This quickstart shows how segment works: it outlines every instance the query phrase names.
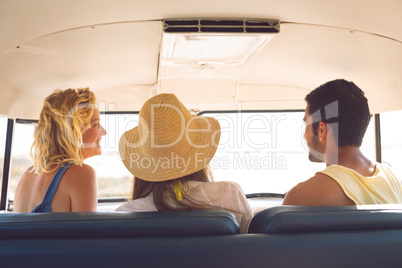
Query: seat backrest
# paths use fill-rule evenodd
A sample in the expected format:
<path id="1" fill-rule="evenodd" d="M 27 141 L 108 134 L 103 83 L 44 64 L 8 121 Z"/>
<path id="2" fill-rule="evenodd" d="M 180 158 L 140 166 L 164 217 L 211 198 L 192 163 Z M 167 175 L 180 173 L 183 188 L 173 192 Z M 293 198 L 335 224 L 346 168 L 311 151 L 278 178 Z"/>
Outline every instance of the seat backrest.
<path id="1" fill-rule="evenodd" d="M 177 211 L 155 212 L 91 212 L 69 213 L 6 213 L 0 215 L 0 239 L 19 238 L 90 238 L 149 237 L 174 236 L 221 235 L 239 234 L 239 226 L 233 214 L 225 211 L 207 210 L 202 211 Z"/>
<path id="2" fill-rule="evenodd" d="M 402 205 L 366 205 L 362 206 L 323 207 L 291 206 L 281 206 L 269 208 L 259 212 L 253 218 L 249 227 L 249 233 L 286 233 L 309 232 L 357 231 L 366 230 L 395 229 L 402 229 Z"/>

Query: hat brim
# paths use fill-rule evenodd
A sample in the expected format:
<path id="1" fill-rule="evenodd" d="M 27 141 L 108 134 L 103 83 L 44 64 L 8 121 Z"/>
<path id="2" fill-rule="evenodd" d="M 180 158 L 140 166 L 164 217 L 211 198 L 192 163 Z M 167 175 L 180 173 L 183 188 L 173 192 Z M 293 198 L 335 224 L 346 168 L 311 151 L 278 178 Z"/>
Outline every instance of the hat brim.
<path id="1" fill-rule="evenodd" d="M 119 152 L 123 162 L 126 167 L 134 176 L 143 180 L 155 182 L 176 179 L 196 172 L 206 167 L 212 159 L 217 149 L 220 138 L 220 124 L 215 118 L 190 115 L 191 124 L 184 125 L 184 132 L 179 137 L 168 144 L 153 144 L 153 138 L 150 128 L 141 127 L 141 118 L 140 125 L 124 133 L 121 138 L 119 144 Z M 166 135 L 173 132 L 177 133 L 182 130 L 174 129 L 166 132 Z"/>

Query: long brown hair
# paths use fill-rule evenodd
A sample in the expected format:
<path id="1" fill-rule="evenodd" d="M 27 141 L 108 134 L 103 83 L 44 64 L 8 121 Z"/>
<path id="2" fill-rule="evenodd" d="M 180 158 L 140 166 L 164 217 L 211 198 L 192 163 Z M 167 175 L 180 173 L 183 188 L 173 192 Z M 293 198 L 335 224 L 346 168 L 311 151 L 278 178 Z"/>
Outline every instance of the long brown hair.
<path id="1" fill-rule="evenodd" d="M 187 182 L 193 181 L 206 182 L 213 182 L 213 176 L 209 166 L 208 166 L 203 169 L 197 172 L 173 180 L 158 182 L 152 182 L 146 181 L 136 177 L 134 177 L 134 188 L 132 198 L 133 200 L 145 197 L 152 193 L 154 202 L 156 207 L 159 211 L 174 210 L 198 210 L 213 209 L 213 207 L 196 203 L 188 199 L 186 195 L 183 195 L 183 201 L 178 201 L 176 198 L 173 183 L 178 182 L 188 187 Z"/>

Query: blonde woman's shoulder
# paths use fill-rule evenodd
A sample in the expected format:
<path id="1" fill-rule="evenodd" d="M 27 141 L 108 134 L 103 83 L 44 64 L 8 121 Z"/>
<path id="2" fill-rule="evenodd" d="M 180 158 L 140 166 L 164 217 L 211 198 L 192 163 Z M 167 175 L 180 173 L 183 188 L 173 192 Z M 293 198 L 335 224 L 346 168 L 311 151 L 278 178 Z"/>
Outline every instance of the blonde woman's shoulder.
<path id="1" fill-rule="evenodd" d="M 67 175 L 67 172 L 72 175 L 78 175 L 95 176 L 96 178 L 96 173 L 94 169 L 89 165 L 82 163 L 84 164 L 78 165 L 74 165 L 70 166 L 66 172 Z"/>
<path id="2" fill-rule="evenodd" d="M 95 211 L 97 206 L 97 187 L 96 172 L 91 166 L 84 164 L 80 165 L 74 165 L 70 167 L 66 172 L 62 179 L 60 184 L 61 188 L 65 189 L 70 197 L 71 201 L 71 211 Z"/>

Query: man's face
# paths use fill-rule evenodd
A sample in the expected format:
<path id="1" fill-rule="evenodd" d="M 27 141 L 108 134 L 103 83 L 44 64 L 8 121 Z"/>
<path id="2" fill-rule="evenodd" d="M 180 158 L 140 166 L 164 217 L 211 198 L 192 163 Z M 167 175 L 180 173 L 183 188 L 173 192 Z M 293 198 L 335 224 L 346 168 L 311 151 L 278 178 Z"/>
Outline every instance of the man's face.
<path id="1" fill-rule="evenodd" d="M 318 134 L 314 135 L 313 126 L 313 118 L 308 112 L 309 106 L 307 105 L 305 112 L 305 114 L 303 119 L 306 126 L 305 128 L 304 137 L 306 141 L 307 145 L 309 149 L 309 155 L 308 157 L 311 162 L 325 162 L 324 159 L 324 154 L 325 152 L 321 143 L 318 138 Z"/>

